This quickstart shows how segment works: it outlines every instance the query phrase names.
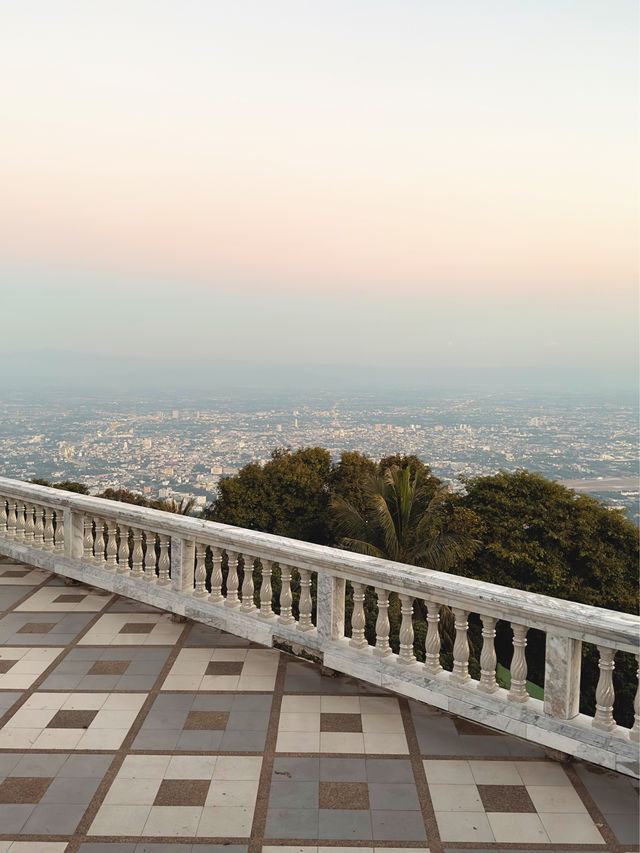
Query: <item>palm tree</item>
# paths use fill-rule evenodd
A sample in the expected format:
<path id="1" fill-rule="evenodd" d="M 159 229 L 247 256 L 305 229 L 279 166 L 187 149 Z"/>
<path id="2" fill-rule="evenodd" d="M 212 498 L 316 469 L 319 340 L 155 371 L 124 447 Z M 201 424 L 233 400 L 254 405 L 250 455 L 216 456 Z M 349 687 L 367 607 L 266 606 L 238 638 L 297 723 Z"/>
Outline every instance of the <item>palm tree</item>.
<path id="1" fill-rule="evenodd" d="M 361 512 L 340 497 L 334 497 L 331 503 L 338 531 L 342 534 L 341 546 L 352 551 L 402 563 L 448 572 L 458 560 L 467 555 L 476 542 L 467 535 L 446 530 L 446 488 L 417 468 L 412 474 L 410 467 L 393 466 L 380 475 L 367 477 L 364 482 L 365 509 Z M 448 644 L 453 645 L 454 619 L 450 608 L 442 606 L 440 628 L 443 637 Z M 419 602 L 423 617 L 426 618 L 422 602 Z"/>

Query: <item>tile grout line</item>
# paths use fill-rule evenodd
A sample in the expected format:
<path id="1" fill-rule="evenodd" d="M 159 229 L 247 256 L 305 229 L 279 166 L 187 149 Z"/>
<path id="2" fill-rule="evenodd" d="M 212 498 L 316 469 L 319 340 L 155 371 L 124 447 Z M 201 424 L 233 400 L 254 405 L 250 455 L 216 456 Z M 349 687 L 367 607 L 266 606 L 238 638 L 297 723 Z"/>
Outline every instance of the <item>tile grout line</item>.
<path id="1" fill-rule="evenodd" d="M 605 817 L 597 806 L 588 789 L 581 779 L 572 763 L 567 763 L 564 769 L 581 801 L 584 805 L 589 815 L 598 829 L 611 853 L 621 853 L 625 849 L 632 847 L 634 845 L 623 845 L 618 842 L 614 832 L 609 825 Z"/>

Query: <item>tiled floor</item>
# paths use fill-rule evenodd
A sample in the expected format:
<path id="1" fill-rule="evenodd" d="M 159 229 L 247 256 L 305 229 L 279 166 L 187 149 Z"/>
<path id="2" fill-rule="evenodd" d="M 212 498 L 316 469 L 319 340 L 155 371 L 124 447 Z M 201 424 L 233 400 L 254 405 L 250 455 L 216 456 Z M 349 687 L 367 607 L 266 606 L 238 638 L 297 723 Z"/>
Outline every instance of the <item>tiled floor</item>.
<path id="1" fill-rule="evenodd" d="M 638 787 L 631 779 L 578 762 L 564 765 L 549 760 L 538 746 L 490 731 L 417 702 L 408 701 L 351 678 L 322 676 L 319 668 L 200 624 L 182 623 L 150 607 L 92 590 L 0 557 L 0 719 L 0 853 L 383 853 L 481 853 L 522 850 L 625 853 L 638 849 Z"/>

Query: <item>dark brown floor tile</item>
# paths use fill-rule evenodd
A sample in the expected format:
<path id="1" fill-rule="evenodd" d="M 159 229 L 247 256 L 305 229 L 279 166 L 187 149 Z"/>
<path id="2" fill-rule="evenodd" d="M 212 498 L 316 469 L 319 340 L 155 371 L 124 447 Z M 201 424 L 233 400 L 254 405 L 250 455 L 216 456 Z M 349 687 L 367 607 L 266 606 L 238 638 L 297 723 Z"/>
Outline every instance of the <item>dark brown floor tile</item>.
<path id="1" fill-rule="evenodd" d="M 86 594 L 62 594 L 54 598 L 53 603 L 78 603 L 82 601 L 86 598 Z"/>
<path id="2" fill-rule="evenodd" d="M 208 675 L 240 675 L 242 671 L 243 665 L 243 661 L 211 661 L 208 665 L 205 674 Z"/>
<path id="3" fill-rule="evenodd" d="M 29 570 L 7 570 L 0 575 L 4 578 L 20 578 L 25 577 L 29 574 Z"/>
<path id="4" fill-rule="evenodd" d="M 18 662 L 15 660 L 0 659 L 0 674 L 6 673 Z"/>
<path id="5" fill-rule="evenodd" d="M 91 675 L 113 675 L 125 673 L 131 662 L 128 660 L 123 661 L 119 660 L 107 660 L 103 661 L 97 661 L 86 674 Z"/>
<path id="6" fill-rule="evenodd" d="M 118 633 L 127 634 L 147 634 L 151 632 L 154 626 L 154 623 L 145 623 L 129 622 L 124 624 Z"/>
<path id="7" fill-rule="evenodd" d="M 482 736 L 491 736 L 504 737 L 501 733 L 487 728 L 470 721 L 457 717 L 453 717 L 452 720 L 459 735 Z"/>
<path id="8" fill-rule="evenodd" d="M 319 781 L 319 809 L 369 810 L 369 797 L 367 784 L 363 782 L 343 782 Z"/>
<path id="9" fill-rule="evenodd" d="M 50 632 L 55 627 L 57 623 L 25 623 L 16 633 L 24 633 L 45 634 Z"/>
<path id="10" fill-rule="evenodd" d="M 207 796 L 210 784 L 209 780 L 163 779 L 155 797 L 154 805 L 159 806 L 203 806 Z"/>
<path id="11" fill-rule="evenodd" d="M 536 813 L 536 809 L 525 786 L 515 785 L 477 785 L 478 789 L 485 811 L 492 812 Z"/>
<path id="12" fill-rule="evenodd" d="M 362 722 L 360 714 L 342 713 L 321 713 L 320 724 L 320 730 L 324 732 L 362 732 Z"/>
<path id="13" fill-rule="evenodd" d="M 39 802 L 53 780 L 53 778 L 38 777 L 7 777 L 0 785 L 0 804 L 26 804 Z"/>
<path id="14" fill-rule="evenodd" d="M 98 710 L 59 710 L 48 724 L 47 728 L 87 728 L 91 723 L 97 714 Z"/>
<path id="15" fill-rule="evenodd" d="M 229 712 L 223 711 L 190 711 L 184 726 L 184 730 L 209 731 L 219 731 L 225 729 L 229 718 Z"/>

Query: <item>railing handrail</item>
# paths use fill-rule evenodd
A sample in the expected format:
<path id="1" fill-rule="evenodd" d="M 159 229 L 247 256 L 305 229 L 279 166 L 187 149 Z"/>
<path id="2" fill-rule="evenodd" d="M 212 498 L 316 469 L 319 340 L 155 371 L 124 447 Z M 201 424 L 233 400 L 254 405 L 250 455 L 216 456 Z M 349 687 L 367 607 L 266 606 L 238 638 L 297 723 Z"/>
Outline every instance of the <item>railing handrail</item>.
<path id="1" fill-rule="evenodd" d="M 640 637 L 640 616 L 587 605 L 429 569 L 415 567 L 344 550 L 139 506 L 0 477 L 0 494 L 39 502 L 47 506 L 74 509 L 180 538 L 234 551 L 269 560 L 360 581 L 368 585 L 406 591 L 408 585 L 416 596 L 486 614 L 588 642 L 599 643 L 637 654 Z"/>

